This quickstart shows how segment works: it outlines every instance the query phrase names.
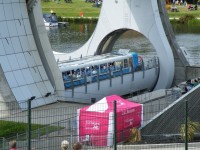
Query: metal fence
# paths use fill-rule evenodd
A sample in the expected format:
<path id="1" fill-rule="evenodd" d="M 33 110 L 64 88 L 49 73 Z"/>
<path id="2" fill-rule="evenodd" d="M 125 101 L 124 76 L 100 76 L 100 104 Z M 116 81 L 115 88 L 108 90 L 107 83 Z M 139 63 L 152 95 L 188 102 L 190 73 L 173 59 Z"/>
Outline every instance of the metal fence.
<path id="1" fill-rule="evenodd" d="M 24 109 L 21 106 L 28 108 L 28 102 L 23 102 L 19 108 L 19 103 L 0 103 L 0 128 L 4 127 L 7 131 L 15 126 L 15 130 L 8 135 L 3 134 L 0 130 L 0 150 L 9 150 L 9 141 L 16 140 L 18 149 L 23 150 L 31 149 L 44 150 L 61 150 L 61 141 L 65 140 L 69 141 L 69 149 L 72 149 L 73 143 L 81 140 L 84 149 L 108 149 L 112 150 L 119 149 L 150 149 L 154 150 L 159 149 L 159 150 L 174 149 L 186 149 L 187 147 L 186 142 L 181 138 L 181 128 L 186 120 L 186 112 L 188 112 L 188 119 L 189 118 L 188 122 L 193 122 L 197 123 L 200 121 L 198 116 L 199 110 L 199 98 L 200 96 L 198 92 L 199 87 L 195 87 L 193 92 L 181 96 L 179 92 L 171 90 L 165 91 L 164 95 L 162 94 L 156 98 L 153 97 L 152 93 L 146 93 L 146 99 L 140 98 L 133 98 L 132 101 L 138 100 L 136 101 L 143 104 L 143 123 L 141 128 L 134 133 L 129 127 L 120 131 L 116 129 L 112 133 L 105 135 L 104 134 L 94 135 L 87 137 L 87 135 L 80 137 L 77 132 L 78 128 L 77 123 L 78 109 L 87 106 L 86 104 L 60 102 L 32 109 Z M 200 148 L 198 131 L 196 131 L 192 140 L 188 145 L 188 147 Z M 109 126 L 110 123 L 113 128 L 118 125 L 125 125 L 119 121 L 114 122 L 115 118 L 113 120 L 106 123 L 102 126 Z M 112 144 L 108 145 L 98 144 L 96 143 L 105 143 L 105 141 L 111 141 Z M 185 100 L 188 100 L 188 111 L 185 106 Z M 104 104 L 99 103 L 99 108 L 105 108 Z M 119 111 L 116 105 L 116 109 L 110 110 L 114 112 Z M 103 115 L 99 118 L 104 119 Z M 114 109 L 114 104 L 112 104 Z M 189 126 L 188 131 L 189 133 Z"/>

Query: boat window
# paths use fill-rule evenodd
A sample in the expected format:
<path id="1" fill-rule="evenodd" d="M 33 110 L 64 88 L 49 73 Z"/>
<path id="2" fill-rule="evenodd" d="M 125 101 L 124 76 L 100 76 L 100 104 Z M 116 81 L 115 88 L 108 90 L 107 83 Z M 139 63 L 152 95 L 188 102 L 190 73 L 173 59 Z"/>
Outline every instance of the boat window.
<path id="1" fill-rule="evenodd" d="M 123 61 L 119 60 L 121 61 L 116 61 L 115 64 L 116 70 L 120 70 L 121 66 L 123 66 Z"/>
<path id="2" fill-rule="evenodd" d="M 85 74 L 85 68 L 81 68 L 81 75 L 84 76 Z"/>
<path id="3" fill-rule="evenodd" d="M 62 72 L 62 75 L 67 75 L 66 72 Z"/>
<path id="4" fill-rule="evenodd" d="M 54 22 L 58 22 L 57 16 L 53 14 L 51 17 L 51 21 Z"/>
<path id="5" fill-rule="evenodd" d="M 80 69 L 78 69 L 74 72 L 77 72 L 75 74 L 77 78 L 80 78 L 81 76 Z"/>
<path id="6" fill-rule="evenodd" d="M 131 57 L 130 59 L 129 57 L 129 63 L 131 67 L 133 67 L 133 63 L 131 62 L 133 62 Z"/>
<path id="7" fill-rule="evenodd" d="M 100 69 L 101 73 L 103 73 L 107 72 L 107 68 L 108 70 L 107 66 L 108 68 L 107 63 L 105 63 L 100 65 Z"/>
<path id="8" fill-rule="evenodd" d="M 97 70 L 99 69 L 99 65 L 94 65 L 94 69 Z"/>
<path id="9" fill-rule="evenodd" d="M 70 73 L 70 71 L 65 72 L 67 73 L 68 76 Z"/>
<path id="10" fill-rule="evenodd" d="M 90 68 L 89 66 L 85 68 L 85 71 L 87 76 L 91 75 L 91 66 Z"/>
<path id="11" fill-rule="evenodd" d="M 114 71 L 115 69 L 115 64 L 116 63 L 112 62 L 108 64 L 110 65 L 109 66 L 112 72 L 113 69 Z"/>
<path id="12" fill-rule="evenodd" d="M 99 69 L 99 66 L 95 65 L 93 66 L 92 67 L 92 73 L 93 75 L 97 74 L 97 70 Z"/>
<path id="13" fill-rule="evenodd" d="M 128 63 L 127 59 L 124 59 L 124 68 L 128 68 Z"/>
<path id="14" fill-rule="evenodd" d="M 76 72 L 76 74 L 80 73 L 80 69 L 77 69 Z"/>
<path id="15" fill-rule="evenodd" d="M 71 80 L 70 79 L 68 75 L 67 72 L 63 72 L 62 74 L 64 82 L 65 81 Z"/>
<path id="16" fill-rule="evenodd" d="M 46 22 L 51 22 L 51 17 L 47 17 L 46 19 L 45 17 Z"/>
<path id="17" fill-rule="evenodd" d="M 71 70 L 71 74 L 70 75 L 74 78 L 72 79 L 76 79 L 76 72 L 73 70 Z"/>

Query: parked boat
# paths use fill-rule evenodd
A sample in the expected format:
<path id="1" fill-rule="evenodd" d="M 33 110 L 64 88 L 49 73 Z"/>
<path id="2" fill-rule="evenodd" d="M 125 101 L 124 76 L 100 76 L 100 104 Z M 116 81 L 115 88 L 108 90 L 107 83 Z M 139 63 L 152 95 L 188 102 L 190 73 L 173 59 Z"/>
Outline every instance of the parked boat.
<path id="1" fill-rule="evenodd" d="M 53 13 L 49 14 L 43 14 L 44 25 L 48 27 L 58 26 L 58 20 L 56 14 L 57 13 Z"/>

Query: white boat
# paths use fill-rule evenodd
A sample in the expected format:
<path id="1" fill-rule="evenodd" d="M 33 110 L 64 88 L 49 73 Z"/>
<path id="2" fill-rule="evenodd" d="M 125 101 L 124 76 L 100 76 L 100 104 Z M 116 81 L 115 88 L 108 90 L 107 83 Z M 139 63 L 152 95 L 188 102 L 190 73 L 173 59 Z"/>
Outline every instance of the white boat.
<path id="1" fill-rule="evenodd" d="M 58 22 L 57 18 L 56 13 L 52 13 L 50 14 L 43 14 L 44 25 L 47 27 L 53 27 L 58 26 Z"/>
<path id="2" fill-rule="evenodd" d="M 63 82 L 65 89 L 65 100 L 69 101 L 85 103 L 90 103 L 100 99 L 108 95 L 116 94 L 120 95 L 124 95 L 141 91 L 146 91 L 153 90 L 156 84 L 158 78 L 159 72 L 159 65 L 158 58 L 154 57 L 149 60 L 145 60 L 140 56 L 136 53 L 132 52 L 127 54 L 113 53 L 109 53 L 101 55 L 94 56 L 75 59 L 62 62 L 58 62 L 59 70 L 62 72 Z"/>

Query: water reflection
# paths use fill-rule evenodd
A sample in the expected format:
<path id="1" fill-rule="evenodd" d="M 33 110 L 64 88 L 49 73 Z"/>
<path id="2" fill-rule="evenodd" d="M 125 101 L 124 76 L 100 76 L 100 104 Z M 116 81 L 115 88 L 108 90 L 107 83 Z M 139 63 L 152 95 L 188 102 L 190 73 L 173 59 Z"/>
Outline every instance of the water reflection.
<path id="1" fill-rule="evenodd" d="M 53 49 L 54 50 L 58 52 L 69 52 L 74 51 L 81 47 L 90 37 L 94 31 L 96 24 L 70 24 L 69 26 L 61 28 L 50 28 L 47 30 L 48 32 L 49 39 Z M 181 24 L 172 24 L 172 27 L 176 37 L 176 39 L 179 45 L 186 48 L 191 56 L 192 57 L 199 56 L 200 48 L 200 33 L 199 26 L 188 26 Z M 113 50 L 119 49 L 121 48 L 130 49 L 133 51 L 148 55 L 156 55 L 155 50 L 151 43 L 141 34 L 134 31 L 128 31 L 123 34 L 115 43 Z"/>
<path id="2" fill-rule="evenodd" d="M 50 28 L 47 33 L 48 33 L 49 39 L 52 46 L 52 49 L 58 52 L 70 52 L 78 49 L 79 48 L 89 39 L 95 28 L 96 24 L 70 24 L 69 26 L 61 28 Z"/>
<path id="3" fill-rule="evenodd" d="M 155 50 L 153 46 L 149 41 L 147 38 L 146 38 L 141 34 L 135 31 L 129 30 L 131 31 L 128 31 L 123 34 L 122 35 L 116 42 L 113 48 L 113 50 L 122 49 L 129 49 L 134 52 L 136 52 L 143 55 L 156 55 L 156 54 Z"/>

